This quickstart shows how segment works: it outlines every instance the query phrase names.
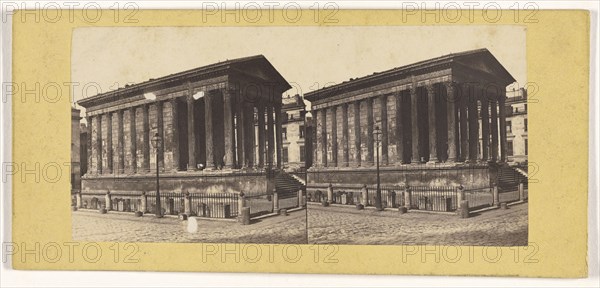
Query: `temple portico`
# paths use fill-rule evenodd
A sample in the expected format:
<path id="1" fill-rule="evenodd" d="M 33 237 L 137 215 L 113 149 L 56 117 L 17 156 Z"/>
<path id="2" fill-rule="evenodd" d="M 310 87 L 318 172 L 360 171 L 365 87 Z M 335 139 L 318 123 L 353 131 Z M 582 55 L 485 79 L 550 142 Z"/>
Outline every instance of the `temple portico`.
<path id="1" fill-rule="evenodd" d="M 351 80 L 306 94 L 305 98 L 311 102 L 316 125 L 313 146 L 314 165 L 309 171 L 309 184 L 343 183 L 373 184 L 375 177 L 369 173 L 374 165 L 375 149 L 380 149 L 382 173 L 386 174 L 387 184 L 431 185 L 435 183 L 447 185 L 460 183 L 460 178 L 442 176 L 417 179 L 407 175 L 406 171 L 428 171 L 439 169 L 443 175 L 449 172 L 450 167 L 470 167 L 474 169 L 486 169 L 506 162 L 506 140 L 504 103 L 506 86 L 514 82 L 513 78 L 486 48 L 448 55 Z M 381 145 L 375 145 L 373 129 L 382 129 Z M 484 177 L 479 184 L 490 181 L 491 177 Z M 324 176 L 328 171 L 331 179 Z M 483 139 L 480 146 L 479 137 Z"/>
<path id="2" fill-rule="evenodd" d="M 160 171 L 164 177 L 189 181 L 196 178 L 190 176 L 217 174 L 224 177 L 241 174 L 262 177 L 266 168 L 277 168 L 281 166 L 281 136 L 281 118 L 281 94 L 291 87 L 264 57 L 261 55 L 222 62 L 174 74 L 83 99 L 77 103 L 85 108 L 88 133 L 88 167 L 83 183 L 83 190 L 116 190 L 133 191 L 144 185 L 129 185 L 127 180 L 153 179 L 157 162 Z M 251 190 L 265 189 L 264 185 L 252 184 L 239 180 L 239 184 Z M 151 138 L 156 134 L 163 140 L 157 151 L 152 147 Z M 267 137 L 254 137 L 255 131 L 267 131 Z M 174 182 L 172 191 L 181 191 L 182 185 Z M 255 127 L 255 118 L 264 127 Z M 105 179 L 119 179 L 112 183 Z"/>

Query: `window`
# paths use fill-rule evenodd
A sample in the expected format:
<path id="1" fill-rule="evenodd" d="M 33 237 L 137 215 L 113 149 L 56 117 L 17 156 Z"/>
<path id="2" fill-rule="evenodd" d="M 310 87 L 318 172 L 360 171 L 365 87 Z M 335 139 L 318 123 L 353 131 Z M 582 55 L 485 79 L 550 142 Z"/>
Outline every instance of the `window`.
<path id="1" fill-rule="evenodd" d="M 528 121 L 525 117 L 524 122 L 524 131 L 527 132 L 528 130 Z"/>
<path id="2" fill-rule="evenodd" d="M 527 104 L 524 104 L 524 112 L 528 111 L 527 110 Z"/>
<path id="3" fill-rule="evenodd" d="M 506 132 L 508 133 L 512 133 L 512 130 L 511 121 L 506 121 Z"/>
<path id="4" fill-rule="evenodd" d="M 525 143 L 525 155 L 528 155 L 528 139 L 524 139 Z"/>
<path id="5" fill-rule="evenodd" d="M 513 143 L 512 141 L 508 141 L 507 144 L 507 155 L 509 156 L 513 156 Z"/>
<path id="6" fill-rule="evenodd" d="M 302 139 L 304 138 L 305 128 L 305 126 L 304 125 L 300 125 L 299 128 L 299 138 Z"/>
<path id="7" fill-rule="evenodd" d="M 283 148 L 282 159 L 283 163 L 287 163 L 288 161 L 288 148 L 286 147 Z"/>
<path id="8" fill-rule="evenodd" d="M 287 128 L 283 127 L 285 128 L 282 128 L 282 136 L 284 140 L 287 140 Z"/>
<path id="9" fill-rule="evenodd" d="M 304 162 L 305 160 L 305 147 L 302 145 L 299 146 L 300 152 L 300 162 Z"/>

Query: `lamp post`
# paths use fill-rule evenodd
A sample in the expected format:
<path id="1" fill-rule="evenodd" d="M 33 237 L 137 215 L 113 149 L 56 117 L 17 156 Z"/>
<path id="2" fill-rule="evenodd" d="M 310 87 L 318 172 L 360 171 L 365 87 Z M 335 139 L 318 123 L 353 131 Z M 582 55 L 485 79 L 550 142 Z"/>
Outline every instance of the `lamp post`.
<path id="1" fill-rule="evenodd" d="M 377 182 L 376 193 L 375 206 L 378 211 L 383 211 L 381 195 L 380 180 L 379 159 L 379 146 L 381 141 L 382 131 L 377 124 L 373 132 L 376 144 L 376 148 L 375 146 L 376 152 L 376 177 Z"/>
<path id="2" fill-rule="evenodd" d="M 156 151 L 156 196 L 155 215 L 158 219 L 163 217 L 162 212 L 160 199 L 159 178 L 159 162 L 158 160 L 159 152 L 162 140 L 158 133 L 155 133 L 154 137 L 151 140 L 151 142 Z"/>

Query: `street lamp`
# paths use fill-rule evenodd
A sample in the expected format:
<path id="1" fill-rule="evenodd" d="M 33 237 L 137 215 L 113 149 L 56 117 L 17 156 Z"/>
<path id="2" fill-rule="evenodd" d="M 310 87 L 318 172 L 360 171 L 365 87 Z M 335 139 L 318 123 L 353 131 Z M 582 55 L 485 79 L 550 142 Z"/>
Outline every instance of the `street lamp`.
<path id="1" fill-rule="evenodd" d="M 160 147 L 162 143 L 162 140 L 158 133 L 155 133 L 154 137 L 151 140 L 151 142 L 156 151 L 156 196 L 155 215 L 158 219 L 163 217 L 162 212 L 160 199 L 159 182 L 159 163 L 158 159 Z"/>
<path id="2" fill-rule="evenodd" d="M 381 140 L 382 133 L 383 133 L 378 124 L 376 126 L 373 132 L 376 144 L 376 166 L 377 180 L 376 195 L 375 204 L 376 208 L 379 212 L 383 210 L 382 203 L 381 195 L 380 180 L 379 159 L 379 147 Z"/>

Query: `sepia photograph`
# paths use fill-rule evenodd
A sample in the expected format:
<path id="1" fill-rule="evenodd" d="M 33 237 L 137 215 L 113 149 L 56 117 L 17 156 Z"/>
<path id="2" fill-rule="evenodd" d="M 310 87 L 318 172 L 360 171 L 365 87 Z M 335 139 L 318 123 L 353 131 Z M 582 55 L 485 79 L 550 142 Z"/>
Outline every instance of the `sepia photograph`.
<path id="1" fill-rule="evenodd" d="M 518 25 L 472 26 L 222 27 L 87 27 L 74 29 L 72 40 L 71 69 L 72 82 L 88 83 L 75 93 L 71 113 L 71 180 L 72 238 L 80 241 L 397 245 L 528 246 L 528 163 L 526 51 L 526 29 Z"/>

